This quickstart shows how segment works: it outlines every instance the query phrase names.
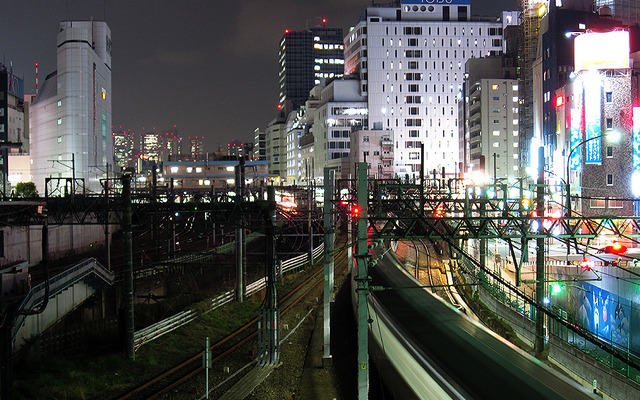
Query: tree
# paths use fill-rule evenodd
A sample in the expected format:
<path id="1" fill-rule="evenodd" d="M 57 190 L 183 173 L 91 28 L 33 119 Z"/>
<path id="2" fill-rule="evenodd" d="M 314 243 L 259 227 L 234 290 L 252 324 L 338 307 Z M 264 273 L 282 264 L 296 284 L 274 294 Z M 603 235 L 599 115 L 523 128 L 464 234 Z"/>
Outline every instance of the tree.
<path id="1" fill-rule="evenodd" d="M 37 197 L 38 193 L 35 184 L 32 182 L 18 182 L 15 187 L 15 195 L 18 197 Z"/>

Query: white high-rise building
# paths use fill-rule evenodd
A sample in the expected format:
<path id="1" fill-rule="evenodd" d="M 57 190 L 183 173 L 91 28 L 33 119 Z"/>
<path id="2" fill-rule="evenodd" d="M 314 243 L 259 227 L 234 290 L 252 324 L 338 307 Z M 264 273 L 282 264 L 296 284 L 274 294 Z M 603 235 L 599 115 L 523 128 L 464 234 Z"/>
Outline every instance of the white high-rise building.
<path id="1" fill-rule="evenodd" d="M 105 21 L 62 21 L 57 34 L 57 70 L 48 75 L 32 105 L 30 118 L 32 175 L 39 192 L 45 194 L 45 178 L 53 177 L 48 188 L 48 193 L 55 193 L 61 186 L 74 187 L 77 193 L 82 193 L 82 181 L 87 193 L 99 193 L 102 189 L 99 179 L 107 177 L 107 171 L 113 171 L 113 156 L 111 92 L 111 31 Z M 72 177 L 76 178 L 75 185 L 68 185 Z"/>
<path id="2" fill-rule="evenodd" d="M 387 7 L 379 6 L 367 8 L 359 22 L 345 38 L 345 75 L 357 75 L 360 79 L 360 93 L 368 99 L 368 129 L 391 130 L 394 143 L 394 169 L 397 176 L 419 176 L 421 159 L 414 156 L 422 141 L 425 146 L 425 171 L 445 168 L 447 173 L 454 175 L 459 159 L 457 96 L 462 90 L 467 59 L 502 54 L 504 46 L 502 33 L 506 26 L 518 23 L 517 12 L 503 12 L 500 18 L 470 18 L 470 0 L 457 0 L 427 4 L 417 0 L 403 0 L 400 5 Z"/>

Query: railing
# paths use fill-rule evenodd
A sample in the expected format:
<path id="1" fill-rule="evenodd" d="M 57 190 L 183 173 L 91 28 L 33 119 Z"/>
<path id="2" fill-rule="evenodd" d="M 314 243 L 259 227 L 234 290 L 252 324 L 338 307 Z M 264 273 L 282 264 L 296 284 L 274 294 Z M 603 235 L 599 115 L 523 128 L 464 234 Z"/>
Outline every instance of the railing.
<path id="1" fill-rule="evenodd" d="M 140 268 L 134 270 L 134 280 L 138 280 L 147 278 L 174 270 L 181 267 L 185 264 L 194 263 L 205 259 L 215 254 L 224 254 L 234 251 L 235 247 L 235 242 L 229 242 L 229 243 L 201 252 L 184 255 L 176 258 Z M 246 236 L 246 242 L 249 243 L 263 235 L 254 232 Z M 119 275 L 118 280 L 119 281 L 123 278 Z"/>
<path id="2" fill-rule="evenodd" d="M 89 277 L 93 277 L 104 284 L 109 286 L 113 284 L 114 280 L 114 276 L 113 272 L 106 269 L 94 258 L 89 258 L 57 275 L 49 279 L 49 298 L 53 298 L 64 290 Z M 44 300 L 45 288 L 45 283 L 41 283 L 33 288 L 27 295 L 18 308 L 17 312 L 34 309 L 42 304 Z M 27 315 L 23 314 L 18 314 L 12 328 L 12 339 L 15 341 L 18 330 L 23 325 Z"/>
<path id="3" fill-rule="evenodd" d="M 575 332 L 556 320 L 550 319 L 550 333 L 560 340 L 581 351 L 598 361 L 630 379 L 640 383 L 640 371 L 630 366 L 621 360 L 613 356 L 609 352 L 588 340 L 583 336 Z M 533 321 L 534 317 L 533 307 L 507 288 L 487 275 L 480 276 L 480 269 L 466 259 L 459 264 L 464 272 L 472 276 L 477 281 L 496 299 L 520 314 Z M 627 339 L 626 347 L 614 342 L 613 337 L 603 337 L 597 337 L 612 348 L 625 353 L 628 360 L 633 360 L 636 364 L 640 364 L 640 358 L 631 351 L 629 339 Z M 584 325 L 573 313 L 569 313 L 558 306 L 553 305 L 551 310 L 557 317 L 575 326 L 588 330 Z M 551 261 L 555 265 L 567 265 L 567 261 Z M 533 263 L 523 263 L 529 266 Z"/>
<path id="4" fill-rule="evenodd" d="M 187 310 L 179 313 L 166 319 L 153 324 L 134 333 L 134 345 L 137 350 L 143 344 L 159 337 L 189 323 L 195 319 L 198 315 L 194 310 Z M 284 274 L 300 268 L 308 263 L 308 254 L 303 254 L 281 262 L 280 269 L 280 273 Z M 230 302 L 235 298 L 235 289 L 226 292 L 212 299 L 207 311 L 205 313 L 211 312 L 217 308 Z M 247 285 L 246 291 L 248 297 L 262 290 L 266 287 L 266 278 L 262 278 Z M 323 254 L 324 248 L 324 242 L 312 250 L 314 262 Z"/>

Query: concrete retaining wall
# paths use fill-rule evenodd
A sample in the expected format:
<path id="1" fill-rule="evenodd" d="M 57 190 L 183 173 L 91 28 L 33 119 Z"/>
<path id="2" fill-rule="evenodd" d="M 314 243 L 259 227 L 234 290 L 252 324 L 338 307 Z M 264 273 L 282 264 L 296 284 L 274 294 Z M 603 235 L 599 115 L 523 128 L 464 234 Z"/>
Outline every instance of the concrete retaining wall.
<path id="1" fill-rule="evenodd" d="M 605 399 L 623 400 L 640 398 L 640 385 L 592 358 L 588 355 L 552 335 L 549 340 L 549 361 L 564 371 L 575 380 L 590 390 L 593 388 L 593 379 L 597 380 L 597 393 Z M 535 322 L 529 319 L 500 302 L 481 286 L 479 292 L 479 298 L 487 307 L 511 326 L 520 339 L 532 347 L 535 340 Z"/>
<path id="2" fill-rule="evenodd" d="M 59 259 L 72 252 L 77 253 L 87 252 L 98 246 L 104 246 L 104 227 L 100 225 L 49 225 L 49 259 Z M 22 262 L 35 263 L 42 261 L 42 226 L 30 226 L 28 227 L 18 227 L 2 229 L 4 237 L 4 257 L 0 257 L 0 267 Z"/>
<path id="3" fill-rule="evenodd" d="M 595 360 L 586 354 L 552 335 L 549 340 L 549 360 L 567 373 L 567 374 L 587 388 L 593 388 L 593 380 L 597 380 L 597 393 L 603 396 L 604 399 L 614 399 L 619 400 L 636 399 L 640 398 L 640 385 L 620 374 L 603 364 Z"/>

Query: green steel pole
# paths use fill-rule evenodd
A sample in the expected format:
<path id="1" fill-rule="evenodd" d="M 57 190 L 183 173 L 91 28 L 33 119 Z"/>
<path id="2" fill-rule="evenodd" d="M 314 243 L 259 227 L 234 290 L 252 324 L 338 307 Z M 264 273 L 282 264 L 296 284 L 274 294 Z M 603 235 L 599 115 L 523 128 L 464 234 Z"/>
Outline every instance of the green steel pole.
<path id="1" fill-rule="evenodd" d="M 323 321 L 324 332 L 323 365 L 331 363 L 332 357 L 330 347 L 330 314 L 333 290 L 334 274 L 334 260 L 333 256 L 334 248 L 334 233 L 333 210 L 334 179 L 335 171 L 328 168 L 324 168 L 324 218 L 323 222 L 324 226 L 324 241 L 325 245 L 324 264 L 324 305 Z"/>
<path id="2" fill-rule="evenodd" d="M 124 276 L 125 286 L 124 312 L 126 313 L 124 320 L 126 354 L 129 360 L 135 360 L 134 339 L 134 293 L 133 270 L 133 256 L 132 233 L 132 212 L 131 189 L 131 178 L 129 174 L 122 177 L 123 190 L 122 194 L 123 200 L 123 206 L 122 227 L 125 250 L 125 274 Z"/>
<path id="3" fill-rule="evenodd" d="M 543 236 L 536 239 L 537 244 L 536 265 L 536 301 L 537 305 L 535 326 L 536 330 L 535 345 L 535 351 L 536 355 L 540 355 L 544 349 L 544 318 L 545 314 L 540 310 L 544 306 L 543 302 L 545 295 L 545 265 L 544 261 L 545 251 L 545 242 Z M 542 232 L 544 219 L 544 172 L 545 166 L 544 151 L 544 147 L 540 146 L 538 150 L 538 162 L 539 166 L 537 184 L 537 196 L 536 203 L 538 226 L 538 233 Z"/>
<path id="4" fill-rule="evenodd" d="M 367 208 L 368 204 L 367 177 L 367 163 L 358 163 L 357 168 L 357 202 L 359 210 L 358 216 L 355 218 L 357 226 L 357 234 L 358 238 L 356 247 L 357 273 L 356 281 L 357 285 L 357 309 L 358 331 L 357 335 L 358 339 L 358 400 L 368 400 L 369 380 L 368 334 L 368 304 L 367 304 L 369 292 L 368 261 L 369 256 L 367 246 Z"/>

